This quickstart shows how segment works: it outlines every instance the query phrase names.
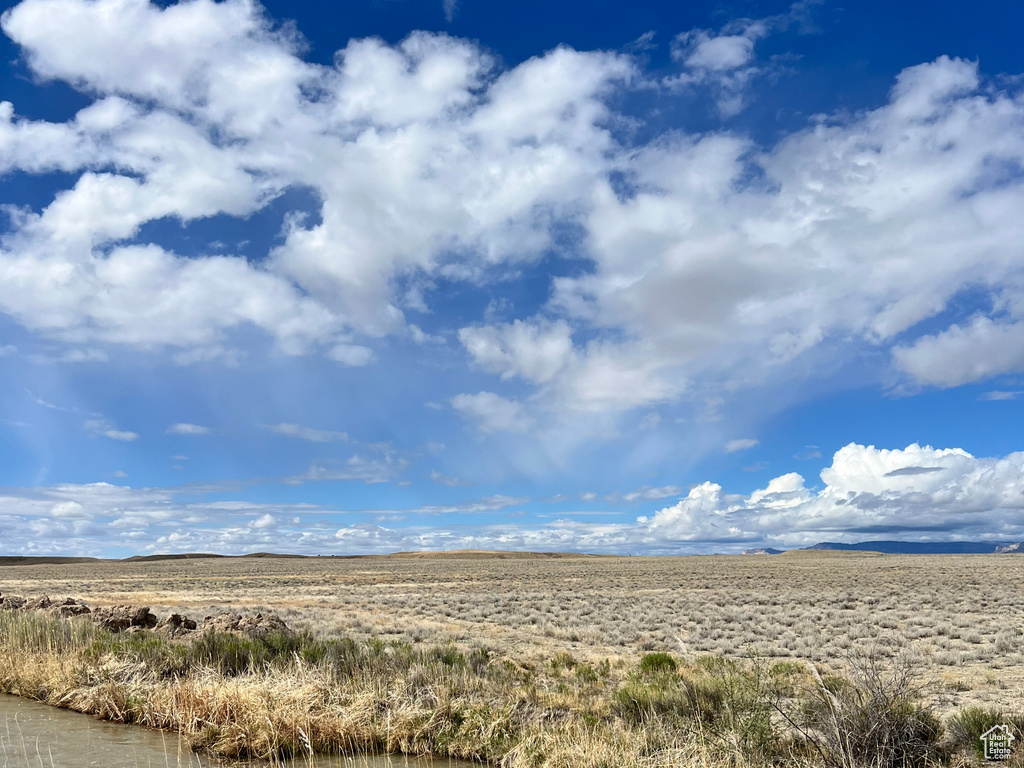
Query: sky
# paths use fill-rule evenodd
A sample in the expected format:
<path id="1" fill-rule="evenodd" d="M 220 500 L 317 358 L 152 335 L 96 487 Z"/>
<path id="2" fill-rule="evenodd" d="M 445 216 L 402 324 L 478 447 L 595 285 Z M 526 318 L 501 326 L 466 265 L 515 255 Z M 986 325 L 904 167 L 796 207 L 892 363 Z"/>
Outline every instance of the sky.
<path id="1" fill-rule="evenodd" d="M 117 556 L 166 552 L 349 554 L 460 548 L 655 554 L 725 553 L 875 539 L 1024 541 L 1024 64 L 1018 38 L 1024 11 L 1020 2 L 934 3 L 927 14 L 883 2 L 733 2 L 394 0 L 327 2 L 27 0 L 2 4 L 0 91 L 0 553 Z"/>

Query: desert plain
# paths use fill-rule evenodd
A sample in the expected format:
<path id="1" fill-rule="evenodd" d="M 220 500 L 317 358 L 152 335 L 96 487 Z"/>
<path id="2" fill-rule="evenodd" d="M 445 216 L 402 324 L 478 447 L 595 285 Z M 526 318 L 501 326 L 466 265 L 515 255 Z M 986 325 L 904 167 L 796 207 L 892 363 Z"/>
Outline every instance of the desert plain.
<path id="1" fill-rule="evenodd" d="M 949 713 L 972 705 L 1024 711 L 1024 555 L 880 555 L 869 553 L 795 551 L 781 555 L 650 557 L 587 556 L 473 552 L 338 558 L 245 557 L 0 566 L 0 592 L 31 596 L 72 596 L 96 607 L 127 603 L 149 605 L 158 613 L 178 612 L 199 618 L 222 611 L 277 613 L 291 626 L 318 636 L 394 640 L 418 646 L 454 644 L 467 650 L 484 649 L 494 658 L 531 659 L 570 658 L 625 669 L 648 652 L 665 652 L 681 659 L 712 655 L 726 658 L 806 661 L 838 670 L 853 653 L 881 648 L 909 656 L 935 710 Z"/>

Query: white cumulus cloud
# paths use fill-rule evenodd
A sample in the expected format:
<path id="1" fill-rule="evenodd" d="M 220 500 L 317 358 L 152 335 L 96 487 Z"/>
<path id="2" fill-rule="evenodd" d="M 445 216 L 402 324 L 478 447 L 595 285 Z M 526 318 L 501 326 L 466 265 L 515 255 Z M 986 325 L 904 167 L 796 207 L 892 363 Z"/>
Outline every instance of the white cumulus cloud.
<path id="1" fill-rule="evenodd" d="M 486 432 L 525 432 L 533 425 L 742 392 L 770 381 L 814 377 L 816 356 L 842 361 L 868 350 L 893 369 L 873 371 L 879 382 L 892 372 L 919 386 L 956 386 L 1024 369 L 1024 217 L 1024 103 L 1018 81 L 988 81 L 975 62 L 943 56 L 902 71 L 884 102 L 852 114 L 826 115 L 764 147 L 737 130 L 669 131 L 634 144 L 612 127 L 642 118 L 613 110 L 636 85 L 661 100 L 674 98 L 628 55 L 557 48 L 506 69 L 474 42 L 420 31 L 393 45 L 378 39 L 350 40 L 329 66 L 306 62 L 298 39 L 245 0 L 159 5 L 142 0 L 21 0 L 0 21 L 35 78 L 68 82 L 91 102 L 63 123 L 30 119 L 9 102 L 0 103 L 0 173 L 68 174 L 69 181 L 45 206 L 7 208 L 8 226 L 0 238 L 0 312 L 47 342 L 67 345 L 66 359 L 100 363 L 112 346 L 171 351 L 182 364 L 214 360 L 242 365 L 254 328 L 287 355 L 315 353 L 354 368 L 373 364 L 387 334 L 430 340 L 404 313 L 430 310 L 440 279 L 480 290 L 534 266 L 542 255 L 582 257 L 586 266 L 550 279 L 550 301 L 520 317 L 439 319 L 439 334 L 458 334 L 471 366 L 529 389 L 515 401 L 487 391 L 457 395 L 450 404 Z M 757 59 L 757 42 L 804 19 L 808 2 L 777 17 L 733 21 L 721 29 L 683 31 L 673 45 L 680 87 L 710 83 L 724 115 L 741 107 L 750 82 L 771 68 Z M 289 210 L 279 242 L 252 260 L 222 244 L 184 253 L 141 236 L 150 222 L 255 216 L 295 188 L 311 191 L 315 210 Z M 941 315 L 967 287 L 986 298 L 969 321 L 944 322 Z M 581 234 L 570 254 L 555 235 L 566 224 Z"/>
<path id="2" fill-rule="evenodd" d="M 1024 452 L 998 458 L 978 458 L 958 448 L 941 449 L 913 444 L 902 449 L 882 449 L 850 443 L 835 453 L 815 488 L 796 472 L 781 475 L 749 494 L 732 493 L 713 481 L 698 483 L 674 503 L 631 522 L 592 523 L 561 519 L 542 526 L 509 522 L 508 516 L 486 518 L 474 525 L 438 525 L 439 515 L 488 515 L 529 503 L 530 499 L 499 494 L 460 503 L 385 510 L 341 509 L 311 505 L 262 504 L 239 500 L 179 502 L 176 489 L 136 489 L 103 483 L 0 490 L 0 526 L 10 553 L 58 552 L 92 554 L 114 544 L 144 551 L 218 551 L 230 553 L 264 550 L 306 553 L 366 553 L 418 549 L 503 549 L 662 553 L 736 551 L 755 545 L 798 547 L 825 541 L 852 542 L 875 539 L 926 541 L 963 540 L 1024 541 Z M 381 483 L 393 479 L 403 466 L 399 459 L 356 459 L 336 465 L 314 466 L 302 481 L 336 479 Z M 682 493 L 678 487 L 637 489 L 637 503 Z M 352 514 L 372 515 L 375 520 L 406 521 L 406 527 L 338 520 Z M 580 497 L 593 504 L 597 496 L 588 492 Z"/>

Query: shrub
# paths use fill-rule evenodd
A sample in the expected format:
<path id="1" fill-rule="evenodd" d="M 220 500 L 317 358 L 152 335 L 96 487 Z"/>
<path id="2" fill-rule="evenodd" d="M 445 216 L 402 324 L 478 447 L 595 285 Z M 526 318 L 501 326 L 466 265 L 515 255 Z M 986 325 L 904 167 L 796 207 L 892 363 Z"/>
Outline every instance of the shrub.
<path id="1" fill-rule="evenodd" d="M 467 661 L 465 655 L 460 652 L 456 646 L 452 645 L 448 645 L 429 649 L 425 655 L 425 660 L 439 663 L 445 667 L 454 668 L 465 668 Z"/>
<path id="2" fill-rule="evenodd" d="M 728 691 L 722 680 L 705 677 L 664 676 L 652 681 L 649 676 L 632 677 L 616 690 L 613 696 L 613 710 L 628 721 L 638 724 L 659 717 L 666 717 L 700 721 L 705 725 L 712 725 L 720 719 L 725 709 Z"/>
<path id="3" fill-rule="evenodd" d="M 485 673 L 489 664 L 491 656 L 491 652 L 485 648 L 475 648 L 470 653 L 468 659 L 469 668 L 477 675 L 481 675 Z"/>
<path id="4" fill-rule="evenodd" d="M 677 668 L 677 663 L 671 655 L 663 652 L 655 652 L 645 654 L 640 661 L 640 669 L 641 673 L 649 675 L 666 674 L 671 674 L 676 672 Z"/>
<path id="5" fill-rule="evenodd" d="M 304 662 L 315 664 L 322 664 L 345 676 L 351 676 L 361 656 L 359 645 L 350 638 L 332 638 L 316 645 L 310 644 L 304 647 L 300 655 Z"/>
<path id="6" fill-rule="evenodd" d="M 649 663 L 645 673 L 644 666 L 612 694 L 612 711 L 631 725 L 643 727 L 653 724 L 673 730 L 686 732 L 703 741 L 715 741 L 738 760 L 746 762 L 756 757 L 767 759 L 783 758 L 786 745 L 779 735 L 773 722 L 771 704 L 775 681 L 758 665 L 744 665 L 712 657 L 698 659 L 693 669 L 664 673 L 669 666 L 655 663 L 654 669 L 662 669 L 661 674 L 653 674 Z"/>
<path id="7" fill-rule="evenodd" d="M 921 703 L 921 690 L 913 684 L 911 665 L 904 657 L 889 658 L 871 654 L 851 658 L 851 678 L 820 677 L 813 668 L 816 685 L 796 719 L 789 718 L 817 750 L 827 765 L 839 768 L 868 765 L 878 768 L 910 768 L 929 765 L 941 759 L 943 727 L 941 721 Z"/>
<path id="8" fill-rule="evenodd" d="M 613 693 L 613 712 L 633 725 L 641 725 L 646 722 L 661 718 L 713 721 L 719 712 L 721 700 L 713 688 L 680 679 L 655 681 L 631 678 Z"/>
<path id="9" fill-rule="evenodd" d="M 130 635 L 114 634 L 101 630 L 85 650 L 85 658 L 95 662 L 105 657 L 128 659 L 145 664 L 147 668 L 161 677 L 171 677 L 183 675 L 188 671 L 190 663 L 185 645 L 170 642 L 165 638 L 145 631 Z"/>
<path id="10" fill-rule="evenodd" d="M 980 736 L 994 726 L 1002 724 L 1009 725 L 1014 736 L 1019 739 L 1024 738 L 1024 715 L 1008 715 L 995 708 L 969 707 L 948 718 L 947 727 L 949 741 L 953 747 L 976 752 L 980 757 L 983 753 L 983 747 Z"/>
<path id="11" fill-rule="evenodd" d="M 321 643 L 310 636 L 279 632 L 271 632 L 261 636 L 247 637 L 228 632 L 218 632 L 210 630 L 200 633 L 186 645 L 185 661 L 189 667 L 210 666 L 226 676 L 237 676 L 248 671 L 291 662 L 297 656 L 305 656 L 312 659 L 323 658 L 324 652 Z"/>
<path id="12" fill-rule="evenodd" d="M 570 670 L 574 669 L 577 665 L 577 660 L 568 651 L 558 651 L 553 657 L 550 663 L 553 670 L 558 671 L 563 669 Z"/>

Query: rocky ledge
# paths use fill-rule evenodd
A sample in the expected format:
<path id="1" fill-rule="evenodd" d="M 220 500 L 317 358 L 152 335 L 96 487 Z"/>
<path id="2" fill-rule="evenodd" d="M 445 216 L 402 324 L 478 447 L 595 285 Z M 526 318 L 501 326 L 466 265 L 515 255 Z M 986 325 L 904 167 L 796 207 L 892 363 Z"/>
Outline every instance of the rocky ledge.
<path id="1" fill-rule="evenodd" d="M 0 593 L 0 611 L 30 611 L 65 617 L 87 616 L 95 623 L 107 631 L 131 633 L 148 630 L 174 637 L 179 637 L 198 631 L 230 632 L 253 638 L 262 637 L 272 633 L 292 634 L 291 630 L 281 618 L 274 614 L 243 614 L 223 612 L 214 616 L 207 616 L 200 622 L 183 615 L 175 613 L 161 620 L 146 606 L 117 605 L 92 609 L 85 603 L 72 598 L 53 600 L 46 596 L 31 598 Z"/>

